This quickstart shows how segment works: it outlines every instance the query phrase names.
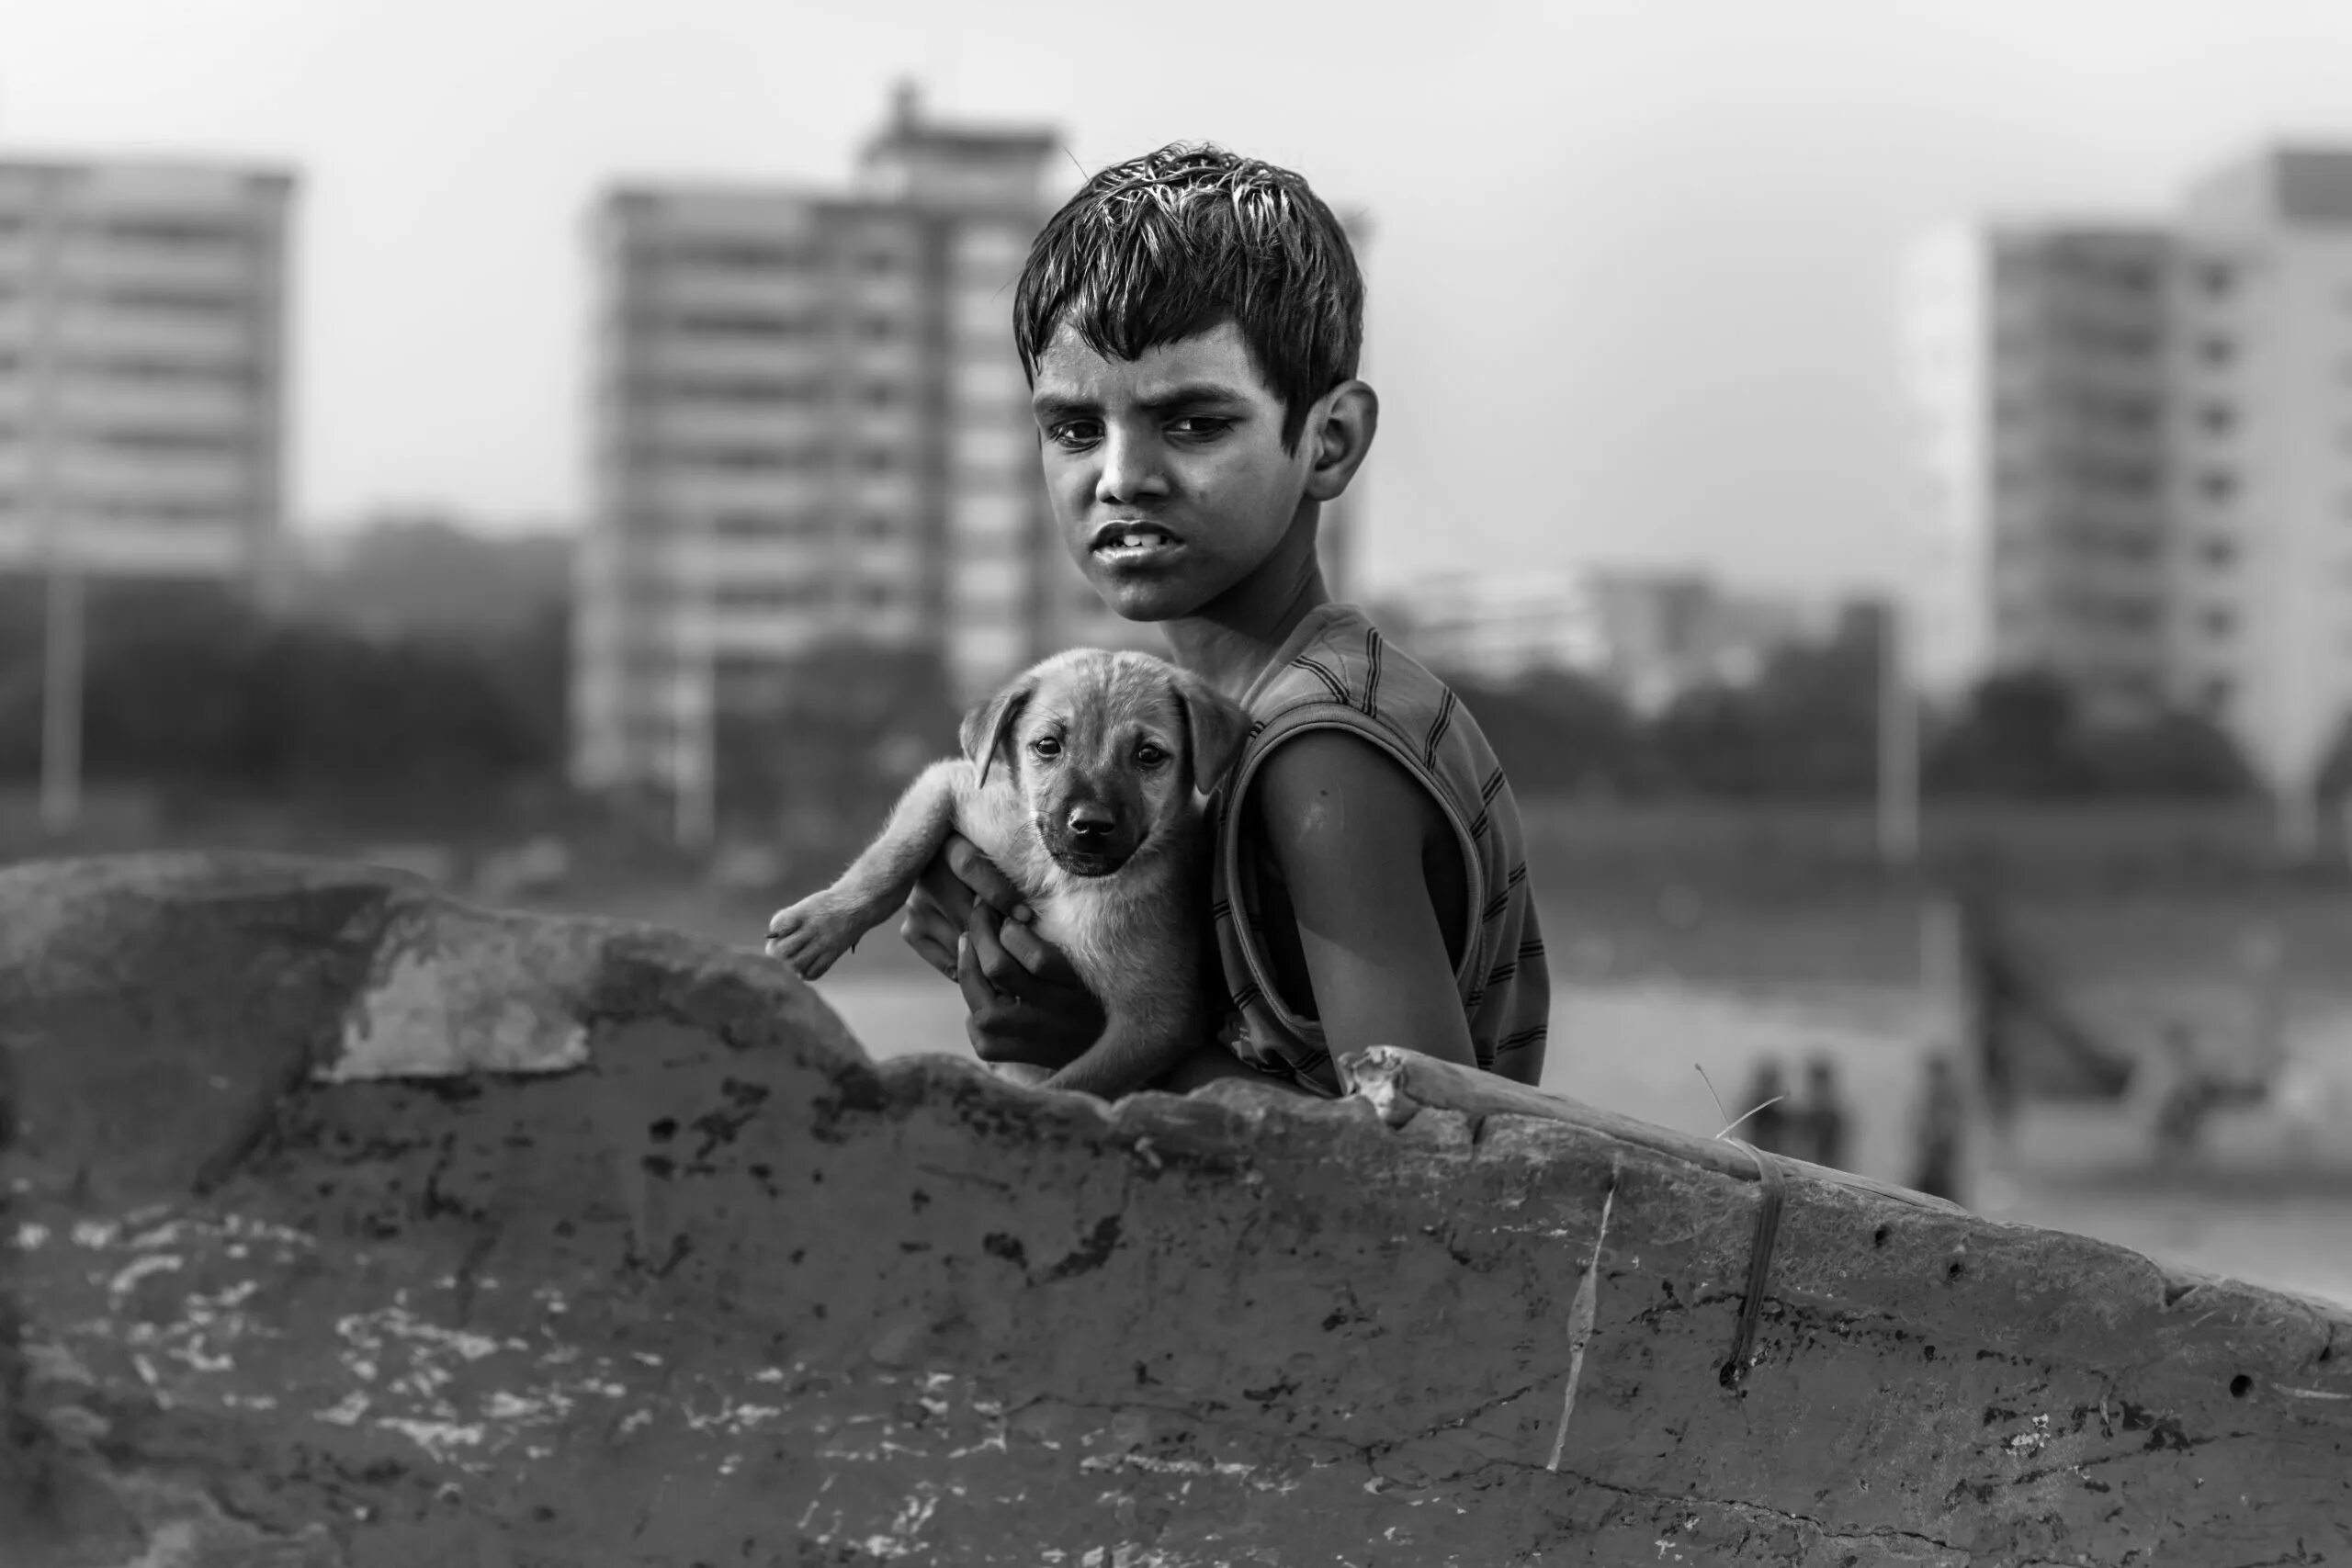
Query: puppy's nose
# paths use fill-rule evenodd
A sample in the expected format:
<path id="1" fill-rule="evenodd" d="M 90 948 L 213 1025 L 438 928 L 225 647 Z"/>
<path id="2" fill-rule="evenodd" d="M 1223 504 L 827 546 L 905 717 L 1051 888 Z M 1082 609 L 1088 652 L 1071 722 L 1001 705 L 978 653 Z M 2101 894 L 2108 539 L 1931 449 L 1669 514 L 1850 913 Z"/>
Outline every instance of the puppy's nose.
<path id="1" fill-rule="evenodd" d="M 1107 807 L 1094 803 L 1080 803 L 1071 808 L 1068 820 L 1069 829 L 1074 838 L 1083 841 L 1098 841 L 1107 838 L 1115 825 L 1114 818 Z"/>

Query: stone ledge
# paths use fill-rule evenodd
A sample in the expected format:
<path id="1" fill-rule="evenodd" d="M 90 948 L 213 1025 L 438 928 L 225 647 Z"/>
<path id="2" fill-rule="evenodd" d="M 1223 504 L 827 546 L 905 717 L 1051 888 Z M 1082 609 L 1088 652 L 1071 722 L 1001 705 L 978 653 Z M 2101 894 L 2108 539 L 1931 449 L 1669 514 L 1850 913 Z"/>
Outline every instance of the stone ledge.
<path id="1" fill-rule="evenodd" d="M 2352 1549 L 2352 1315 L 2336 1307 L 2165 1269 L 2119 1247 L 1973 1217 L 1806 1168 L 1794 1168 L 1747 1379 L 1729 1391 L 1715 1377 L 1740 1311 L 1757 1184 L 1737 1151 L 1397 1055 L 1360 1067 L 1380 1094 L 1315 1103 L 1241 1089 L 1102 1103 L 1013 1088 L 947 1056 L 871 1064 L 816 994 L 775 966 L 643 928 L 477 910 L 401 877 L 300 861 L 185 856 L 61 863 L 0 871 L 0 1027 L 15 1125 L 0 1292 L 0 1532 L 11 1563 L 548 1564 L 939 1561 L 1014 1564 L 1609 1562 L 2220 1563 Z M 1587 1276 L 1591 1327 L 1566 1431 L 1572 1308 Z"/>

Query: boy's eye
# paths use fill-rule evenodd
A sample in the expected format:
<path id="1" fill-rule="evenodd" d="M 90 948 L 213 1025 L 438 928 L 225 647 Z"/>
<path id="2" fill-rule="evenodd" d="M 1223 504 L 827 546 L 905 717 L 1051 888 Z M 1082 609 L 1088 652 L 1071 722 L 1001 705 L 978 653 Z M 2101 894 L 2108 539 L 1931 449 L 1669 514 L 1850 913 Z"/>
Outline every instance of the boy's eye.
<path id="1" fill-rule="evenodd" d="M 1146 769 L 1155 769 L 1169 761 L 1169 753 L 1156 742 L 1145 741 L 1138 746 L 1135 754 L 1137 764 Z"/>
<path id="2" fill-rule="evenodd" d="M 1063 749 L 1057 738 L 1049 735 L 1038 737 L 1031 742 L 1030 749 L 1034 754 L 1043 759 L 1057 757 Z"/>
<path id="3" fill-rule="evenodd" d="M 1175 422 L 1170 429 L 1176 434 L 1195 439 L 1209 439 L 1222 434 L 1231 428 L 1234 422 L 1229 419 L 1196 415 L 1184 417 Z"/>
<path id="4" fill-rule="evenodd" d="M 1066 450 L 1081 450 L 1100 441 L 1100 427 L 1093 421 L 1066 421 L 1049 426 L 1046 432 L 1048 441 Z"/>

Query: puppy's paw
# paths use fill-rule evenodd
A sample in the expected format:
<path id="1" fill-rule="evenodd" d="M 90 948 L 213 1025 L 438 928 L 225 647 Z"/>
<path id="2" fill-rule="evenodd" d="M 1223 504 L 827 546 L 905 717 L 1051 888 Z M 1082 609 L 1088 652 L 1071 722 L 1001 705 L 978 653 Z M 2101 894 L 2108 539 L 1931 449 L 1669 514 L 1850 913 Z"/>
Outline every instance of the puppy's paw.
<path id="1" fill-rule="evenodd" d="M 814 980 L 827 972 L 841 956 L 853 950 L 871 923 L 859 909 L 826 890 L 777 912 L 769 922 L 765 953 L 785 962 L 804 979 Z"/>

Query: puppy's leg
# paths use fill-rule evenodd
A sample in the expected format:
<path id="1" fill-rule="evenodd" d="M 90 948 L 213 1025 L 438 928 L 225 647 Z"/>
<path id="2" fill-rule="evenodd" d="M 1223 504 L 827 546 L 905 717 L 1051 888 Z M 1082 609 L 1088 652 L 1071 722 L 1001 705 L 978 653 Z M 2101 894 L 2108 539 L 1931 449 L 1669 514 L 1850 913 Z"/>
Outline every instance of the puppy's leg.
<path id="1" fill-rule="evenodd" d="M 776 913 L 770 920 L 766 953 L 787 963 L 805 979 L 820 977 L 865 933 L 903 906 L 923 867 L 944 844 L 956 821 L 958 793 L 967 780 L 971 764 L 960 759 L 932 763 L 901 795 L 880 835 L 831 886 Z"/>
<path id="2" fill-rule="evenodd" d="M 1092 1045 L 1046 1080 L 1046 1087 L 1115 1099 L 1154 1082 L 1208 1040 L 1204 1007 L 1186 987 L 1157 986 L 1139 990 L 1130 987 L 1102 998 L 1109 1016 L 1103 1032 Z"/>

